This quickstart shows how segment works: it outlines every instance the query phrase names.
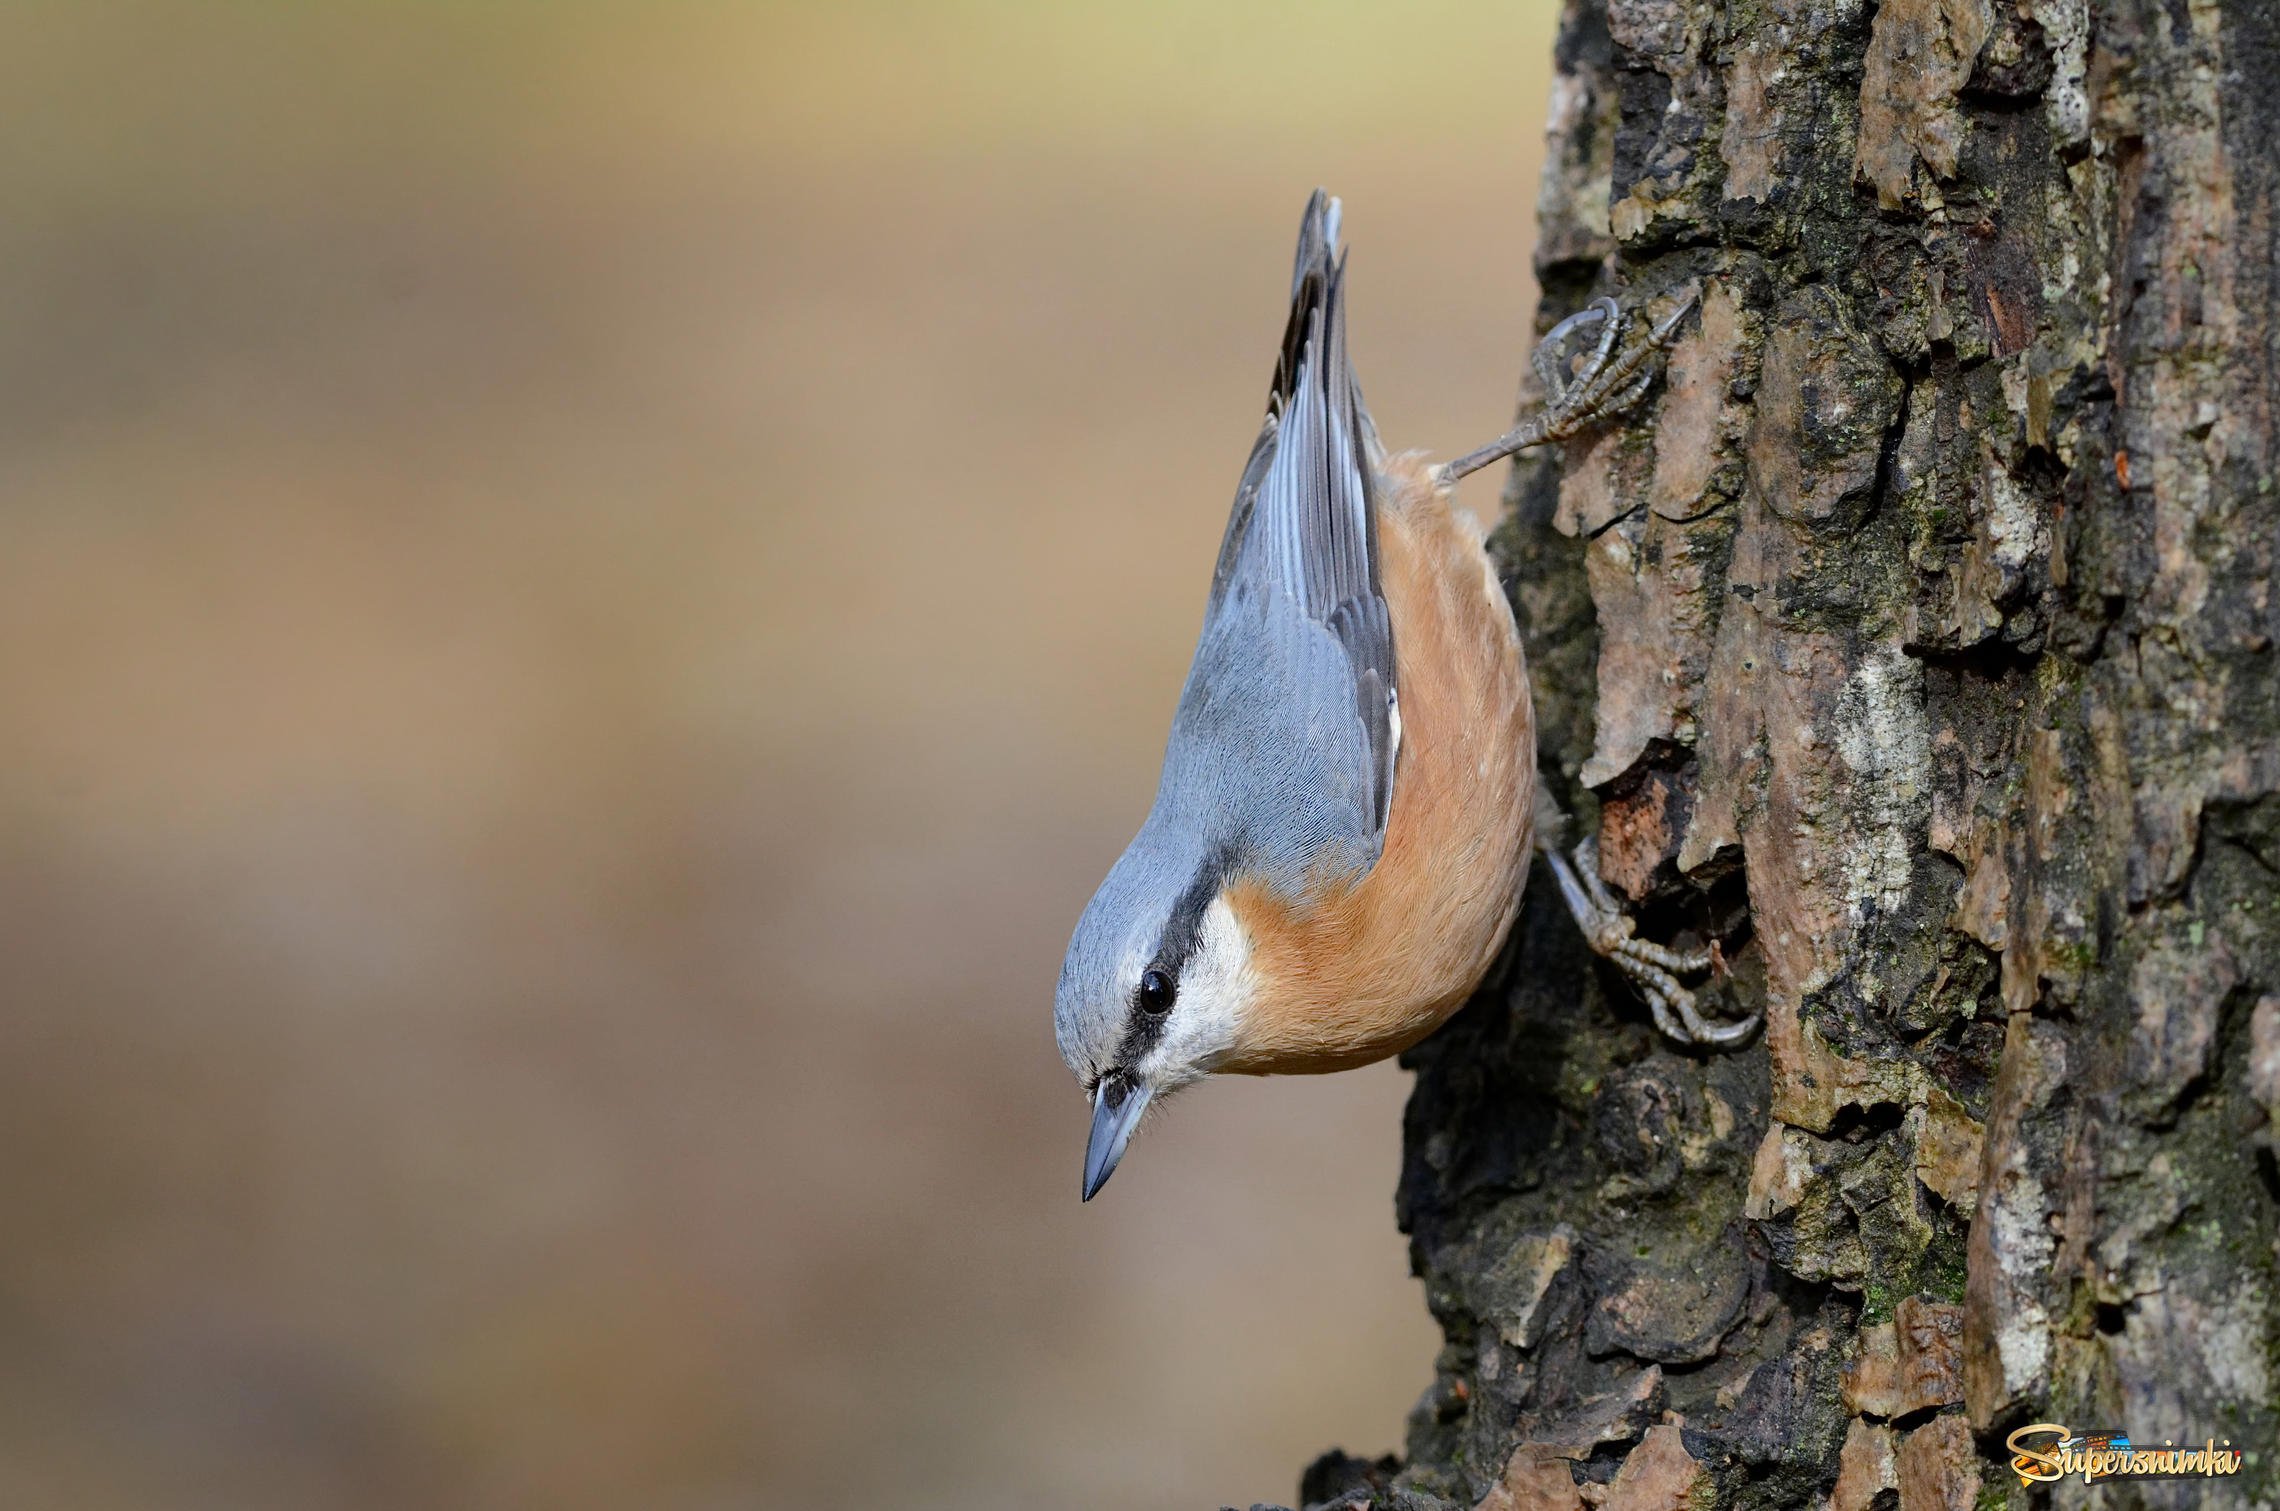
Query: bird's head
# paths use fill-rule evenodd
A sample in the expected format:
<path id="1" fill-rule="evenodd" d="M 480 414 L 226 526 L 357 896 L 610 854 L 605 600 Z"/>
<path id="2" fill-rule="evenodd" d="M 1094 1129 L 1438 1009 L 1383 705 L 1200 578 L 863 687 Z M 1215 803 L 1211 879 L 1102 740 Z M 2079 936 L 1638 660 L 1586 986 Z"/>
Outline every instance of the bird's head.
<path id="1" fill-rule="evenodd" d="M 1212 1072 L 1239 1044 L 1246 1007 L 1256 992 L 1250 943 L 1224 891 L 1227 867 L 1224 853 L 1152 824 L 1120 858 L 1085 911 L 1072 938 L 1056 991 L 1056 1034 L 1062 1057 L 1093 1099 L 1093 1116 L 1084 1167 L 1082 1195 L 1088 1201 L 1112 1174 L 1146 1107 Z"/>

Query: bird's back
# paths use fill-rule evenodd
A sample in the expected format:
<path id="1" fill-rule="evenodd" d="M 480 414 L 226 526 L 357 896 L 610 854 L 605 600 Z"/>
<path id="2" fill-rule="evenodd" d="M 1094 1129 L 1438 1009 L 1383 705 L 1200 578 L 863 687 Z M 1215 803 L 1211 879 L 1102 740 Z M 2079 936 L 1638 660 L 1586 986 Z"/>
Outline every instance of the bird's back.
<path id="1" fill-rule="evenodd" d="M 1380 584 L 1373 494 L 1379 449 L 1346 350 L 1343 264 L 1337 249 L 1337 205 L 1317 191 L 1302 222 L 1285 333 L 1265 420 L 1231 512 L 1198 649 L 1175 717 L 1154 821 L 1189 825 L 1274 885 L 1294 888 L 1307 878 L 1359 876 L 1377 860 L 1391 803 L 1401 729 L 1392 623 Z"/>

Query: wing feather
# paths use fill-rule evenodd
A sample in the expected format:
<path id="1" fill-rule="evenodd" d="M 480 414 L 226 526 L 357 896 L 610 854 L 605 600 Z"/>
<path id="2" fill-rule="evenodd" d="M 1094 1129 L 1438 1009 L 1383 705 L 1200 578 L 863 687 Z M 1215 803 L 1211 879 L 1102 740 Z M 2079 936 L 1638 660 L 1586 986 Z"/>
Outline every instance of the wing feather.
<path id="1" fill-rule="evenodd" d="M 1399 737 L 1398 690 L 1391 619 L 1379 583 L 1374 491 L 1378 444 L 1347 353 L 1343 261 L 1337 246 L 1339 206 L 1318 189 L 1306 208 L 1294 264 L 1290 310 L 1265 419 L 1238 491 L 1214 580 L 1212 607 L 1216 612 L 1231 581 L 1240 575 L 1277 588 L 1335 640 L 1345 653 L 1351 702 L 1361 730 L 1371 841 L 1380 841 L 1390 808 Z"/>

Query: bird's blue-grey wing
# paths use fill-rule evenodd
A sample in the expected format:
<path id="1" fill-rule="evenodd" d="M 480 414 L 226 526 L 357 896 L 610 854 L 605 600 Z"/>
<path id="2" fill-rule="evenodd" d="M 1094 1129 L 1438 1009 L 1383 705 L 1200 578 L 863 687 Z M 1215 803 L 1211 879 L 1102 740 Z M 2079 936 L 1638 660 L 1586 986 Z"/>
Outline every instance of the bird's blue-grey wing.
<path id="1" fill-rule="evenodd" d="M 1374 499 L 1377 442 L 1348 357 L 1337 205 L 1318 190 L 1307 207 L 1295 260 L 1290 311 L 1265 420 L 1237 494 L 1215 576 L 1204 636 L 1180 721 L 1194 734 L 1207 727 L 1223 738 L 1242 724 L 1241 750 L 1216 752 L 1215 765 L 1251 764 L 1250 778 L 1280 797 L 1295 780 L 1317 783 L 1321 795 L 1298 815 L 1305 836 L 1332 829 L 1367 865 L 1379 852 L 1390 807 L 1399 741 L 1398 692 L 1391 622 L 1380 586 Z M 1249 705 L 1205 718 L 1193 695 L 1223 683 L 1244 688 Z"/>

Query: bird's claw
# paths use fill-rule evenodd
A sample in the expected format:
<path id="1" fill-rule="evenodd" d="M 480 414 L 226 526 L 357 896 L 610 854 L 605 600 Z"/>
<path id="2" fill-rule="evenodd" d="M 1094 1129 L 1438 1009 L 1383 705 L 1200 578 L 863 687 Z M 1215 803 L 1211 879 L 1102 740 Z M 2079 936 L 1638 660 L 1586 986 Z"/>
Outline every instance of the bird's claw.
<path id="1" fill-rule="evenodd" d="M 1637 341 L 1625 341 L 1633 320 L 1613 298 L 1600 297 L 1554 326 L 1536 346 L 1531 361 L 1544 395 L 1544 407 L 1492 442 L 1440 467 L 1439 478 L 1447 484 L 1524 449 L 1571 437 L 1599 421 L 1628 409 L 1644 395 L 1658 369 L 1654 358 L 1673 341 L 1680 323 L 1697 300 L 1691 289 Z"/>
<path id="2" fill-rule="evenodd" d="M 1561 440 L 1604 418 L 1626 411 L 1642 397 L 1657 371 L 1652 358 L 1670 343 L 1681 320 L 1696 300 L 1689 291 L 1668 314 L 1648 328 L 1643 340 L 1625 345 L 1632 319 L 1613 298 L 1600 297 L 1554 326 L 1539 343 L 1532 357 L 1532 365 L 1544 391 L 1544 409 L 1536 423 L 1544 440 Z M 1569 352 L 1576 335 L 1596 330 L 1597 337 L 1578 353 Z"/>
<path id="3" fill-rule="evenodd" d="M 1714 945 L 1701 951 L 1679 951 L 1636 936 L 1636 924 L 1600 878 L 1595 839 L 1587 836 L 1574 847 L 1572 863 L 1553 846 L 1544 850 L 1566 903 L 1590 947 L 1621 970 L 1646 1002 L 1659 1030 L 1672 1040 L 1693 1046 L 1728 1047 L 1743 1041 L 1757 1026 L 1756 1014 L 1737 1022 L 1713 1024 L 1699 1014 L 1693 993 L 1680 981 L 1680 976 L 1722 967 L 1724 961 Z"/>

